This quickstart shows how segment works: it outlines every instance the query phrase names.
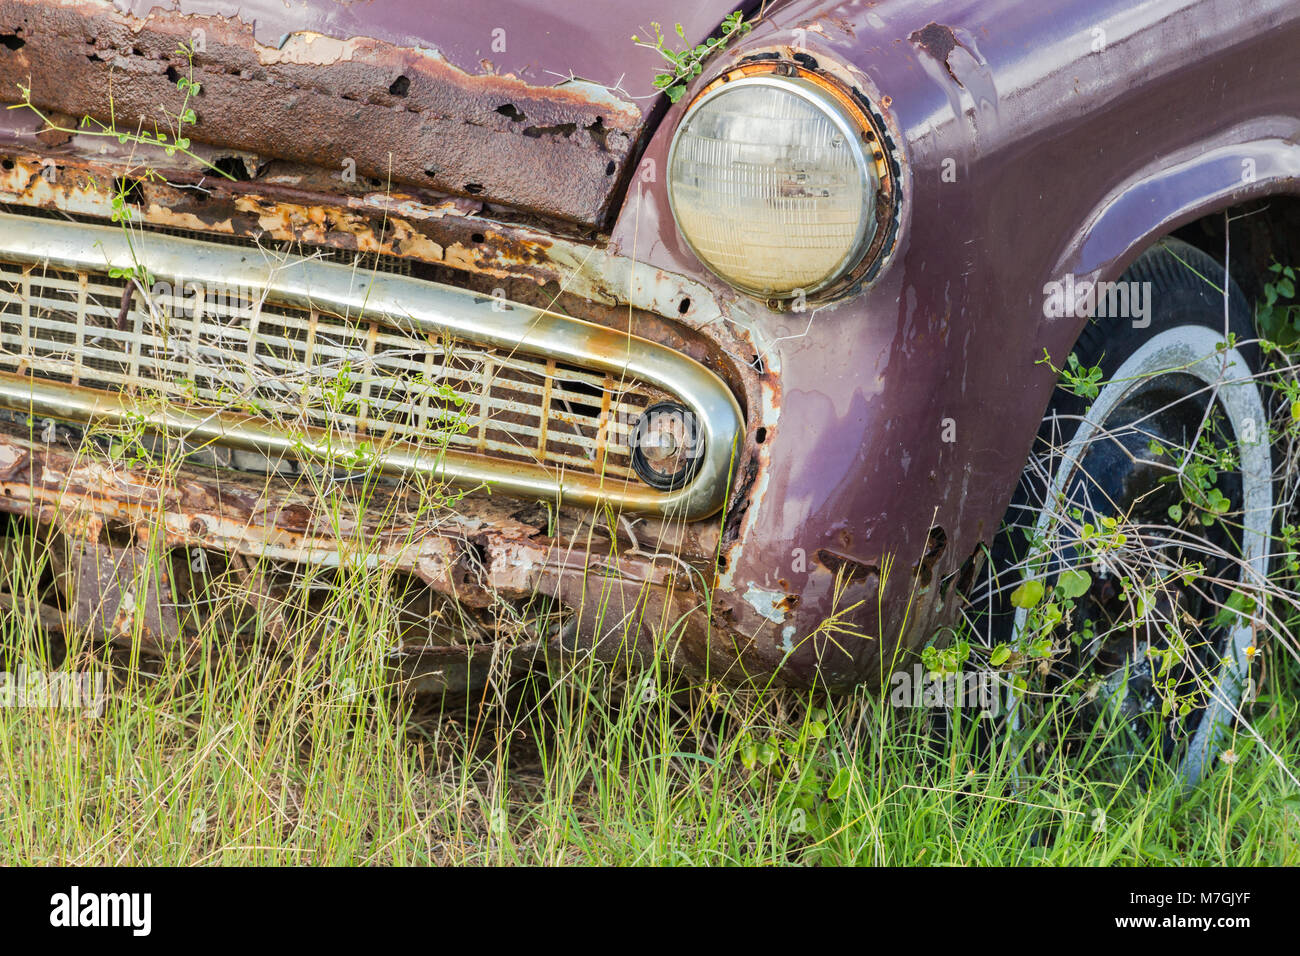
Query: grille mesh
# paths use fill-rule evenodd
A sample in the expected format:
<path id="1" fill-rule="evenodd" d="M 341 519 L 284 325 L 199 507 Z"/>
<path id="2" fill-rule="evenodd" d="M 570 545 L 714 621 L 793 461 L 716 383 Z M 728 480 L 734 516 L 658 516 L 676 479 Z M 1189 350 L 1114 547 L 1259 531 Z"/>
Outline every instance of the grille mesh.
<path id="1" fill-rule="evenodd" d="M 468 342 L 452 341 L 388 322 L 283 306 L 252 292 L 155 286 L 147 297 L 139 285 L 124 306 L 127 278 L 0 263 L 0 369 L 31 374 L 37 378 L 132 395 L 155 395 L 186 406 L 252 413 L 290 428 L 311 426 L 370 440 L 398 441 L 423 449 L 451 448 L 511 461 L 540 463 L 569 471 L 635 480 L 626 441 L 640 411 L 666 396 L 654 389 L 600 372 Z"/>

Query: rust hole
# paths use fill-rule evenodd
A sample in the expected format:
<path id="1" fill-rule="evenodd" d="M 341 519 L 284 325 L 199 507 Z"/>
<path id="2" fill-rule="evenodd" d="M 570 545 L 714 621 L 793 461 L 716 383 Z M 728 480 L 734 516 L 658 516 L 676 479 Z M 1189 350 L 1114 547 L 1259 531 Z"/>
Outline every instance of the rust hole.
<path id="1" fill-rule="evenodd" d="M 815 555 L 817 562 L 847 582 L 852 581 L 860 583 L 879 577 L 879 569 L 872 565 L 867 565 L 826 549 L 819 549 Z"/>
<path id="2" fill-rule="evenodd" d="M 410 85 L 409 77 L 400 74 L 389 87 L 388 92 L 395 97 L 406 97 L 409 91 Z"/>
<path id="3" fill-rule="evenodd" d="M 603 121 L 603 117 L 597 117 L 594 122 L 588 125 L 584 126 L 584 130 L 590 135 L 595 143 L 603 150 L 607 150 L 607 139 L 609 131 L 604 125 Z"/>
<path id="4" fill-rule="evenodd" d="M 693 301 L 688 297 L 683 297 L 678 306 L 678 313 L 685 316 L 689 311 Z"/>
<path id="5" fill-rule="evenodd" d="M 20 49 L 25 45 L 25 41 L 15 33 L 0 35 L 0 43 L 7 49 L 13 51 Z"/>
<path id="6" fill-rule="evenodd" d="M 245 163 L 241 157 L 235 156 L 222 156 L 214 160 L 213 165 L 219 170 L 237 181 L 247 181 L 252 178 Z"/>
<path id="7" fill-rule="evenodd" d="M 508 118 L 513 122 L 521 122 L 526 118 L 524 113 L 517 108 L 514 104 L 508 103 L 496 108 L 495 112 Z"/>
<path id="8" fill-rule="evenodd" d="M 181 76 L 175 66 L 169 65 L 165 71 L 165 75 L 168 80 L 174 84 L 179 82 Z"/>
<path id="9" fill-rule="evenodd" d="M 928 587 L 932 581 L 934 568 L 942 556 L 947 546 L 946 532 L 942 528 L 935 526 L 930 531 L 928 537 L 925 551 L 920 561 L 913 568 L 913 573 L 918 576 L 921 587 Z"/>
<path id="10" fill-rule="evenodd" d="M 767 435 L 767 431 L 766 427 L 760 426 L 755 433 L 755 444 L 762 444 L 765 442 Z"/>
<path id="11" fill-rule="evenodd" d="M 143 185 L 142 180 L 125 177 L 119 177 L 114 180 L 114 189 L 117 194 L 122 196 L 125 203 L 134 204 L 143 201 Z"/>
<path id="12" fill-rule="evenodd" d="M 540 138 L 545 135 L 547 136 L 556 135 L 569 138 L 576 132 L 577 126 L 574 122 L 549 126 L 531 126 L 523 129 L 523 136 L 531 138 Z"/>
<path id="13" fill-rule="evenodd" d="M 480 194 L 483 190 L 483 185 L 476 183 L 468 183 L 464 185 L 464 191 L 472 195 Z"/>
<path id="14" fill-rule="evenodd" d="M 940 583 L 940 596 L 945 597 L 955 587 L 957 594 L 968 595 L 973 587 L 977 574 L 983 564 L 985 555 L 983 549 L 977 549 L 963 564 L 958 570 L 946 576 Z"/>

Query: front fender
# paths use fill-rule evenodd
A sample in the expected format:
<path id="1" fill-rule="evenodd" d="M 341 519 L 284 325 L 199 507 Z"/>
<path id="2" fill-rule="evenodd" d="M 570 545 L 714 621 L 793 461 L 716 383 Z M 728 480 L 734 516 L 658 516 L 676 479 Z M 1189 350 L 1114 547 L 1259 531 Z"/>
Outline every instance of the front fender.
<path id="1" fill-rule="evenodd" d="M 942 583 L 995 534 L 1054 386 L 1054 374 L 1040 362 L 1045 347 L 1057 360 L 1071 348 L 1086 320 L 1050 317 L 1044 290 L 1067 273 L 1082 280 L 1116 278 L 1150 240 L 1206 212 L 1257 195 L 1297 189 L 1300 11 L 1280 0 L 1243 11 L 1219 0 L 1163 0 L 1134 10 L 1122 2 L 916 4 L 899 0 L 862 9 L 795 1 L 775 8 L 742 45 L 711 62 L 699 86 L 755 54 L 799 58 L 857 88 L 887 121 L 902 167 L 902 205 L 892 259 L 871 286 L 850 299 L 801 314 L 778 313 L 725 287 L 696 261 L 674 227 L 665 185 L 667 145 L 690 96 L 671 109 L 649 144 L 612 236 L 615 251 L 708 285 L 731 320 L 750 324 L 779 385 L 764 445 L 747 451 L 753 472 L 729 518 L 732 542 L 714 599 L 715 613 L 748 637 L 751 660 L 794 684 L 879 681 L 902 650 L 915 649 L 954 614 L 954 595 Z M 857 603 L 845 620 L 855 633 L 819 627 L 830 614 Z M 836 570 L 857 581 L 836 602 Z"/>

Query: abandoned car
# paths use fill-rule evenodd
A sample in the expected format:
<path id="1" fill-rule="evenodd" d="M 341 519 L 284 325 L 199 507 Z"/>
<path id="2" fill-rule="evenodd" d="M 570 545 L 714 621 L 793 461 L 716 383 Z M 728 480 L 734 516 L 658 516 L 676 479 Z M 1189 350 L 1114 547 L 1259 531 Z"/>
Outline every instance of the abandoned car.
<path id="1" fill-rule="evenodd" d="M 448 673 L 494 645 L 501 615 L 543 595 L 558 609 L 539 644 L 661 661 L 710 680 L 838 689 L 882 682 L 936 637 L 981 614 L 996 663 L 1022 660 L 1046 591 L 1078 614 L 1112 603 L 1138 538 L 1115 529 L 1163 520 L 1175 528 L 1141 558 L 1158 566 L 1188 527 L 1222 563 L 1145 612 L 1199 623 L 1215 719 L 1233 710 L 1261 615 L 1222 616 L 1221 579 L 1257 586 L 1268 572 L 1276 494 L 1251 312 L 1252 270 L 1278 259 L 1300 177 L 1300 7 L 1285 0 L 1063 0 L 1058 4 L 668 0 L 648 6 L 495 0 L 434 12 L 395 0 L 230 5 L 199 0 L 3 0 L 0 4 L 0 154 L 0 509 L 65 541 L 62 602 L 78 625 L 111 628 L 129 611 L 153 641 L 182 640 L 183 569 L 218 567 L 268 594 L 284 568 L 343 565 L 359 556 L 419 581 L 458 621 L 417 649 Z M 1213 523 L 1170 519 L 1169 453 L 1204 433 L 1228 451 L 1210 501 Z M 1141 654 L 1134 624 L 1082 651 L 1127 673 Z M 156 541 L 177 560 L 145 568 Z M 1085 387 L 1058 390 L 1062 370 Z"/>

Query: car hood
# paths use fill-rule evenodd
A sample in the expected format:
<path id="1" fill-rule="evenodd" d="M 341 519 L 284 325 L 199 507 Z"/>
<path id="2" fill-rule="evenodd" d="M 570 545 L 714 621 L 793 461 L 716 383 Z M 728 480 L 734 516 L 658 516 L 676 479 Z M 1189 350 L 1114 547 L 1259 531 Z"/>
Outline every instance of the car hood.
<path id="1" fill-rule="evenodd" d="M 288 34 L 313 33 L 341 40 L 364 37 L 400 47 L 432 51 L 467 73 L 511 74 L 537 86 L 553 86 L 572 74 L 608 87 L 621 87 L 627 97 L 644 97 L 653 92 L 651 80 L 662 59 L 653 51 L 634 46 L 631 36 L 650 33 L 650 20 L 658 21 L 669 34 L 679 22 L 692 46 L 706 39 L 728 13 L 747 6 L 738 0 L 660 0 L 653 5 L 565 0 L 439 0 L 419 3 L 402 0 L 343 2 L 339 0 L 242 0 L 175 0 L 171 4 L 148 0 L 133 0 L 115 5 L 142 19 L 155 12 L 173 11 L 197 18 L 217 16 L 250 23 L 258 43 L 277 47 Z M 642 98 L 634 101 L 648 111 L 650 105 Z"/>
<path id="2" fill-rule="evenodd" d="M 460 195 L 599 228 L 607 226 L 640 147 L 666 104 L 651 84 L 664 60 L 630 38 L 652 32 L 650 20 L 658 21 L 676 45 L 698 44 L 711 35 L 726 15 L 748 5 L 740 0 L 663 0 L 653 5 L 562 0 L 445 0 L 415 4 L 405 0 L 320 0 L 228 2 L 221 0 L 45 0 L 23 4 L 38 14 L 26 27 L 27 47 L 4 57 L 18 74 L 30 67 L 34 101 L 73 114 L 107 115 L 107 69 L 85 68 L 85 35 L 116 46 L 116 65 L 130 70 L 131 83 L 116 79 L 117 115 L 151 115 L 172 84 L 154 86 L 148 70 L 133 68 L 132 57 L 167 58 L 172 36 L 200 38 L 195 77 L 205 84 L 193 139 L 273 157 L 355 169 L 358 174 Z M 33 47 L 50 45 L 49 29 L 78 45 L 74 56 L 41 58 Z M 152 46 L 137 41 L 157 35 L 162 39 Z"/>

